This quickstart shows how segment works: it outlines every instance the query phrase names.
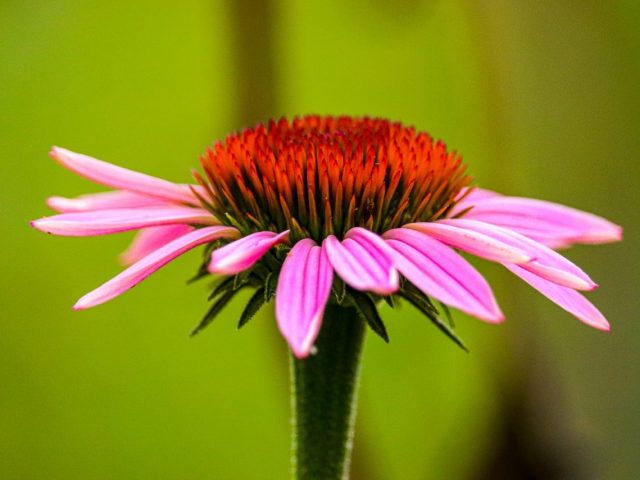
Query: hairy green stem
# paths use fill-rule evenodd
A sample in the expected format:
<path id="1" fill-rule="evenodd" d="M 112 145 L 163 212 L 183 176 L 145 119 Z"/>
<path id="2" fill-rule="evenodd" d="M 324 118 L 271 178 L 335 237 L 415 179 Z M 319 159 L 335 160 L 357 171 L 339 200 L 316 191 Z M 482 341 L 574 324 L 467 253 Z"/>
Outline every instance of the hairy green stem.
<path id="1" fill-rule="evenodd" d="M 291 357 L 291 368 L 293 443 L 293 477 L 298 480 L 345 480 L 349 478 L 349 467 L 353 440 L 360 366 L 360 359 L 365 329 L 365 324 L 352 307 L 329 305 L 325 312 L 323 324 L 315 345 L 315 353 L 302 360 Z"/>

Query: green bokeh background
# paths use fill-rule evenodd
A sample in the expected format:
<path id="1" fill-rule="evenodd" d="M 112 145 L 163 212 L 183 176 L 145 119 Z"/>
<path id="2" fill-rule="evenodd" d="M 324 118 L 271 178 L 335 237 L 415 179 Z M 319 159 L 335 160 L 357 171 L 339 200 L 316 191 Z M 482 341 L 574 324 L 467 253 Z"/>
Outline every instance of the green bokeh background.
<path id="1" fill-rule="evenodd" d="M 472 350 L 464 355 L 410 308 L 383 311 L 392 340 L 387 346 L 373 336 L 367 339 L 354 462 L 354 480 L 418 479 L 553 478 L 634 479 L 640 470 L 640 395 L 638 263 L 640 120 L 640 4 L 635 1 L 422 1 L 418 0 L 232 1 L 0 1 L 0 217 L 3 233 L 0 237 L 0 479 L 286 479 L 289 455 L 287 352 L 268 308 L 241 333 L 234 328 L 244 298 L 237 300 L 203 335 L 191 340 L 187 334 L 205 310 L 206 284 L 183 285 L 199 263 L 199 251 L 187 254 L 115 301 L 87 312 L 71 312 L 75 300 L 119 271 L 116 256 L 127 244 L 130 234 L 88 239 L 48 237 L 28 227 L 28 220 L 48 214 L 43 198 L 55 194 L 70 196 L 100 189 L 54 164 L 46 154 L 53 143 L 174 181 L 188 181 L 202 150 L 227 133 L 273 116 L 310 113 L 361 114 L 390 117 L 431 132 L 462 153 L 479 184 L 508 193 L 549 199 L 601 214 L 625 226 L 624 244 L 576 248 L 569 253 L 602 287 L 589 295 L 613 323 L 610 335 L 587 328 L 492 264 L 476 262 L 492 282 L 509 321 L 493 327 L 456 313 L 458 330 Z"/>

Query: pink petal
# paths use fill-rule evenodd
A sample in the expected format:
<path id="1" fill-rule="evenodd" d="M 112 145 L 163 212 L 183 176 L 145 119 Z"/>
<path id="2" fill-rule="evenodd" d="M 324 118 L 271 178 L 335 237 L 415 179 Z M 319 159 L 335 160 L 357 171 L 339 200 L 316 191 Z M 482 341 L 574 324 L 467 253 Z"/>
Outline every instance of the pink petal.
<path id="1" fill-rule="evenodd" d="M 505 265 L 505 267 L 555 303 L 588 325 L 598 329 L 608 331 L 610 327 L 606 319 L 598 309 L 581 295 L 572 289 L 558 285 L 543 279 L 517 265 Z"/>
<path id="2" fill-rule="evenodd" d="M 212 254 L 208 269 L 210 273 L 231 275 L 236 274 L 247 269 L 253 265 L 271 248 L 277 244 L 285 241 L 288 236 L 289 232 L 288 230 L 278 234 L 268 231 L 264 231 L 251 234 L 222 247 L 216 250 Z"/>
<path id="3" fill-rule="evenodd" d="M 378 236 L 361 228 L 354 228 L 348 232 L 343 242 L 339 241 L 333 234 L 324 240 L 323 247 L 335 272 L 349 285 L 357 290 L 370 291 L 383 295 L 387 295 L 398 290 L 399 286 L 399 275 L 392 262 L 393 250 Z"/>
<path id="4" fill-rule="evenodd" d="M 597 244 L 618 241 L 622 239 L 622 228 L 601 217 L 569 207 L 550 202 L 532 199 L 516 197 L 501 197 L 485 199 L 476 203 L 472 210 L 466 214 L 465 218 L 478 220 L 505 227 L 548 245 L 565 245 L 577 243 Z"/>
<path id="5" fill-rule="evenodd" d="M 177 184 L 145 174 L 126 169 L 121 167 L 58 147 L 53 147 L 49 155 L 70 170 L 97 183 L 113 188 L 127 190 L 150 196 L 175 202 L 199 205 L 199 202 L 190 189 L 189 185 Z"/>
<path id="6" fill-rule="evenodd" d="M 308 356 L 320 329 L 326 304 L 330 294 L 333 276 L 333 272 L 324 248 L 320 248 L 312 239 L 305 239 L 296 243 L 287 256 L 279 276 L 276 294 L 276 317 L 280 331 L 289 344 L 294 354 L 299 358 L 304 358 Z"/>
<path id="7" fill-rule="evenodd" d="M 399 287 L 399 274 L 393 264 L 393 259 L 395 255 L 395 251 L 378 235 L 364 228 L 359 227 L 355 227 L 346 232 L 345 239 L 353 240 L 365 248 L 367 252 L 383 270 L 385 272 L 384 276 L 387 286 L 383 291 L 389 293 L 396 292 Z"/>
<path id="8" fill-rule="evenodd" d="M 120 255 L 120 259 L 123 264 L 127 266 L 134 263 L 168 243 L 194 230 L 192 226 L 181 224 L 170 225 L 146 228 L 138 232 L 128 249 Z"/>
<path id="9" fill-rule="evenodd" d="M 187 207 L 176 206 L 167 208 L 157 207 L 147 208 L 102 210 L 78 213 L 65 213 L 32 221 L 31 225 L 36 228 L 47 233 L 68 236 L 92 236 L 116 233 L 136 229 L 162 225 L 177 224 L 208 225 L 217 223 L 216 219 L 206 210 Z"/>
<path id="10" fill-rule="evenodd" d="M 220 238 L 236 238 L 239 234 L 236 228 L 224 226 L 213 226 L 196 230 L 176 239 L 161 247 L 128 268 L 115 277 L 96 289 L 82 297 L 74 306 L 74 310 L 81 310 L 101 304 L 121 294 L 139 283 L 160 268 L 187 251 L 199 245 L 213 241 Z"/>
<path id="11" fill-rule="evenodd" d="M 47 199 L 47 205 L 54 210 L 63 213 L 82 212 L 98 210 L 122 208 L 130 208 L 154 206 L 166 206 L 170 204 L 156 197 L 151 197 L 127 191 L 113 191 L 84 195 L 74 198 L 67 198 L 58 196 L 54 196 Z"/>
<path id="12" fill-rule="evenodd" d="M 388 231 L 383 236 L 397 252 L 394 261 L 395 266 L 405 277 L 426 294 L 478 318 L 491 322 L 498 322 L 504 319 L 487 281 L 462 257 L 446 245 L 424 234 L 414 230 L 401 228 Z"/>
<path id="13" fill-rule="evenodd" d="M 536 260 L 521 265 L 523 269 L 530 271 L 545 279 L 570 288 L 584 290 L 590 290 L 598 287 L 587 274 L 563 256 L 543 245 L 511 230 L 475 220 L 470 220 L 464 219 L 456 219 L 442 220 L 437 223 L 485 235 L 529 253 Z"/>
<path id="14" fill-rule="evenodd" d="M 426 234 L 446 244 L 464 251 L 479 257 L 498 262 L 515 263 L 525 263 L 530 261 L 534 258 L 525 251 L 496 239 L 491 236 L 468 229 L 461 228 L 453 224 L 447 224 L 440 222 L 422 222 L 408 224 L 403 227 L 413 229 Z"/>

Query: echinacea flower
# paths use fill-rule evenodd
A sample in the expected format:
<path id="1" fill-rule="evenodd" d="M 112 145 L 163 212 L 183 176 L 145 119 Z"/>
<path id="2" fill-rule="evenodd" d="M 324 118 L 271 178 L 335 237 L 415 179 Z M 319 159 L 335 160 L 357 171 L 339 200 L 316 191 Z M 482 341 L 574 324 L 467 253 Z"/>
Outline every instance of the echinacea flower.
<path id="1" fill-rule="evenodd" d="M 386 337 L 384 326 L 376 316 L 376 302 L 382 298 L 392 303 L 396 295 L 407 299 L 433 319 L 433 299 L 490 323 L 504 319 L 487 281 L 459 252 L 463 252 L 500 264 L 571 314 L 592 327 L 608 331 L 607 319 L 580 293 L 597 287 L 584 271 L 553 249 L 580 243 L 595 244 L 621 240 L 622 228 L 598 216 L 546 201 L 507 196 L 473 187 L 459 156 L 427 134 L 383 119 L 308 116 L 290 121 L 281 120 L 233 134 L 207 151 L 201 160 L 205 175 L 194 174 L 198 185 L 176 184 L 56 147 L 50 155 L 71 171 L 115 190 L 71 199 L 51 197 L 47 204 L 60 214 L 33 221 L 31 225 L 47 233 L 70 236 L 102 235 L 132 230 L 140 231 L 121 259 L 129 268 L 81 298 L 73 308 L 86 309 L 113 299 L 186 251 L 206 243 L 206 260 L 199 273 L 225 276 L 211 294 L 216 301 L 199 328 L 204 327 L 242 286 L 256 288 L 240 323 L 244 323 L 261 305 L 274 297 L 278 326 L 297 358 L 308 357 L 319 331 L 328 302 L 351 302 L 377 332 Z"/>

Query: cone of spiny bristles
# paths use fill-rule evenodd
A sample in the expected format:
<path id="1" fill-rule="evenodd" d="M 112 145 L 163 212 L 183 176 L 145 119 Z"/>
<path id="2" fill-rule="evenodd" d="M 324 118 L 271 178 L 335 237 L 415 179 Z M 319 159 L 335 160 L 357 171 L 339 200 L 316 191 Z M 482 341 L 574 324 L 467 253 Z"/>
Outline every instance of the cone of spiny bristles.
<path id="1" fill-rule="evenodd" d="M 412 222 L 437 220 L 448 213 L 461 189 L 469 184 L 471 179 L 464 172 L 461 157 L 454 152 L 448 152 L 442 142 L 433 140 L 429 135 L 387 120 L 367 118 L 305 116 L 291 121 L 282 119 L 228 136 L 225 141 L 217 143 L 200 158 L 207 178 L 195 177 L 209 195 L 201 201 L 222 223 L 238 227 L 245 234 L 263 230 L 278 231 L 289 230 L 292 243 L 307 237 L 319 242 L 332 233 L 340 239 L 351 227 L 360 226 L 378 233 Z"/>

